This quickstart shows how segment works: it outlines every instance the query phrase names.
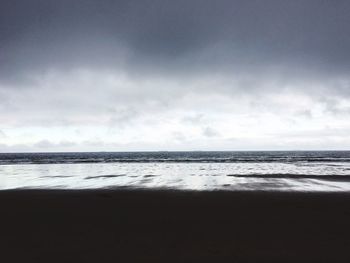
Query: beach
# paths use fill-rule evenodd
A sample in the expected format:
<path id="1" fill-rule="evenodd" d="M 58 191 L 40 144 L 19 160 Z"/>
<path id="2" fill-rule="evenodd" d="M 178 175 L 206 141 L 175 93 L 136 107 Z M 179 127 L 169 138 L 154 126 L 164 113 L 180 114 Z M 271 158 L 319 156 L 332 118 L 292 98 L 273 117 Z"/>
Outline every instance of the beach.
<path id="1" fill-rule="evenodd" d="M 165 190 L 105 190 L 6 190 L 0 192 L 1 224 L 0 248 L 2 262 L 350 262 L 350 194 L 346 193 L 232 191 L 187 191 Z"/>

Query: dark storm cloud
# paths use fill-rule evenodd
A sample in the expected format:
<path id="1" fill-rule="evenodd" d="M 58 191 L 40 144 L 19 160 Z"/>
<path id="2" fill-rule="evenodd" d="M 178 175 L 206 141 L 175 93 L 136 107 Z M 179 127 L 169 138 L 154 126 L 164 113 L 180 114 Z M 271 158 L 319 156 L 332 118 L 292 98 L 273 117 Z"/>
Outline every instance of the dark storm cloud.
<path id="1" fill-rule="evenodd" d="M 350 1 L 302 0 L 289 1 L 274 0 L 256 1 L 206 0 L 177 1 L 163 0 L 127 0 L 123 1 L 97 0 L 72 1 L 36 0 L 19 1 L 13 0 L 2 0 L 0 10 L 0 74 L 1 82 L 17 82 L 24 78 L 27 82 L 33 73 L 38 74 L 49 69 L 93 68 L 122 69 L 134 75 L 143 74 L 200 74 L 204 72 L 252 72 L 256 73 L 277 68 L 283 71 L 300 73 L 306 70 L 314 70 L 316 74 L 347 75 L 350 67 Z"/>

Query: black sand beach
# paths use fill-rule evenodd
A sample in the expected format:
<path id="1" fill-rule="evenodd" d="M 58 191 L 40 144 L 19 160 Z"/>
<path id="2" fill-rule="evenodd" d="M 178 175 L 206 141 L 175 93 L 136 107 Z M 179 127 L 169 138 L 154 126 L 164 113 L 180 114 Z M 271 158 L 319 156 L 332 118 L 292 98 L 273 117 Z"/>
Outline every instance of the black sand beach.
<path id="1" fill-rule="evenodd" d="M 0 191 L 1 223 L 1 234 L 0 238 L 1 262 L 166 262 L 350 262 L 350 194 L 338 193 L 292 193 L 270 192 L 198 192 L 131 190 L 61 191 L 51 190 Z"/>

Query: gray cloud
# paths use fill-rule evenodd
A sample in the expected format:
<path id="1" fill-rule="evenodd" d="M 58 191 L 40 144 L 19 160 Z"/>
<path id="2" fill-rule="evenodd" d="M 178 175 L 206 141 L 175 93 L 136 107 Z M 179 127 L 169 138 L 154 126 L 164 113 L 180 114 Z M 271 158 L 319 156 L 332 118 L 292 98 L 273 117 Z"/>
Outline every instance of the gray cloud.
<path id="1" fill-rule="evenodd" d="M 219 135 L 219 133 L 214 129 L 210 127 L 205 127 L 202 132 L 204 136 L 209 137 L 215 137 Z"/>
<path id="2" fill-rule="evenodd" d="M 196 113 L 198 114 L 193 114 L 186 116 L 182 119 L 183 123 L 188 124 L 193 124 L 191 125 L 200 124 L 202 122 L 203 122 L 204 115 L 201 113 Z"/>
<path id="3" fill-rule="evenodd" d="M 5 133 L 4 132 L 0 130 L 0 138 L 6 138 L 7 137 Z"/>

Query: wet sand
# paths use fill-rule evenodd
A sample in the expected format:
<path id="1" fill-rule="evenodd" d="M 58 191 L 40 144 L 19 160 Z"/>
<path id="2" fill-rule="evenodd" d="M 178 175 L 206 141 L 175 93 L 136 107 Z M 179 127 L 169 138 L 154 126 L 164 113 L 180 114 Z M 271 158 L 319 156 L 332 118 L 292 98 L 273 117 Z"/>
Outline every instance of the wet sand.
<path id="1" fill-rule="evenodd" d="M 63 191 L 49 190 L 0 191 L 1 224 L 0 247 L 1 252 L 0 257 L 1 262 L 166 262 L 350 262 L 350 194 L 337 193 L 235 192 L 210 192 L 130 190 Z"/>

